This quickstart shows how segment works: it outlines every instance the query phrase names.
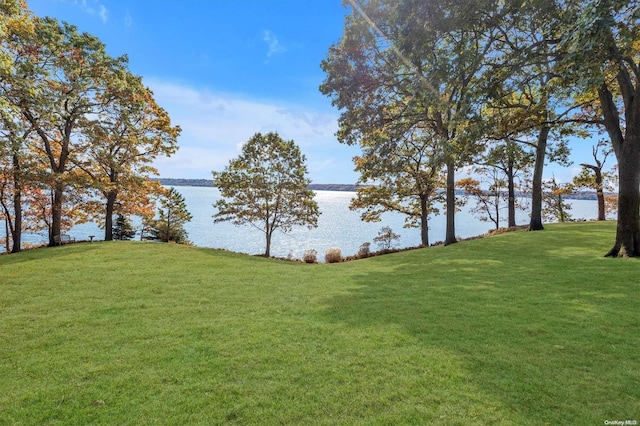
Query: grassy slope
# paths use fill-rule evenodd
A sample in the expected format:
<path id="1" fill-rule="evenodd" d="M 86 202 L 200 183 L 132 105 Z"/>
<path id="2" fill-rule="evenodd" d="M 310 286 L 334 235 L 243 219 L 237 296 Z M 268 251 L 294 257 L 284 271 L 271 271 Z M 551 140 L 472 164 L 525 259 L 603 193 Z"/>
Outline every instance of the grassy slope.
<path id="1" fill-rule="evenodd" d="M 79 244 L 0 257 L 0 424 L 432 424 L 602 424 L 606 420 L 640 419 L 640 265 L 638 261 L 602 258 L 614 238 L 614 224 L 587 223 L 551 226 L 539 233 L 518 232 L 446 247 L 437 247 L 340 264 L 322 265 L 295 264 L 197 248 L 147 243 L 107 243 Z"/>

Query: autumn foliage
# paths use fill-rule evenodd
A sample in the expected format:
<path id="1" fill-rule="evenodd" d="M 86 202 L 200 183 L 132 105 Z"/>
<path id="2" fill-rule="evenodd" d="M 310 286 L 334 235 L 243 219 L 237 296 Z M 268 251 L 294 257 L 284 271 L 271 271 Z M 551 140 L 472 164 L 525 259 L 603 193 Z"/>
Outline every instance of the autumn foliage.
<path id="1" fill-rule="evenodd" d="M 156 103 L 150 90 L 143 85 L 141 78 L 130 73 L 126 56 L 114 58 L 106 53 L 104 44 L 96 37 L 79 31 L 75 26 L 48 18 L 41 19 L 30 15 L 21 1 L 2 2 L 0 18 L 1 47 L 0 112 L 0 219 L 5 221 L 7 233 L 7 250 L 20 251 L 22 231 L 45 233 L 50 245 L 54 245 L 54 237 L 66 231 L 76 224 L 91 220 L 101 222 L 105 231 L 104 240 L 112 240 L 113 215 L 152 217 L 156 197 L 161 194 L 162 187 L 150 179 L 158 172 L 149 164 L 159 156 L 169 156 L 176 152 L 180 127 L 172 125 L 168 113 Z"/>

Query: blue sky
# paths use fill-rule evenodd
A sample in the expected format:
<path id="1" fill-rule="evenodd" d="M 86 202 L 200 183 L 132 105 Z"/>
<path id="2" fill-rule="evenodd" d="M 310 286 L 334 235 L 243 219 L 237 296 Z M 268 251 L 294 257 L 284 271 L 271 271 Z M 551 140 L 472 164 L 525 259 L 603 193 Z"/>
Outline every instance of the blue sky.
<path id="1" fill-rule="evenodd" d="M 315 183 L 355 183 L 358 176 L 353 170 L 352 158 L 360 150 L 337 143 L 336 136 L 338 111 L 331 107 L 330 100 L 317 89 L 325 78 L 319 64 L 326 56 L 329 47 L 341 37 L 346 10 L 340 0 L 161 0 L 148 1 L 116 0 L 27 0 L 29 9 L 39 16 L 51 16 L 70 23 L 102 40 L 112 56 L 128 54 L 131 72 L 143 77 L 144 83 L 153 90 L 157 101 L 183 130 L 179 140 L 180 151 L 170 158 L 159 159 L 155 164 L 162 177 L 199 178 L 211 179 L 211 170 L 221 171 L 231 159 L 239 154 L 241 145 L 257 132 L 277 131 L 286 139 L 294 139 L 306 156 L 310 178 Z M 573 166 L 568 168 L 549 167 L 548 174 L 554 173 L 559 181 L 567 181 L 579 171 L 578 163 L 590 160 L 591 141 L 574 141 Z"/>
<path id="2" fill-rule="evenodd" d="M 182 127 L 178 154 L 155 163 L 162 177 L 211 178 L 211 170 L 222 170 L 230 159 L 238 155 L 240 146 L 257 132 L 277 131 L 286 139 L 293 139 L 305 154 L 310 177 L 314 183 L 354 183 L 357 179 L 351 159 L 359 150 L 338 143 L 336 137 L 338 113 L 318 88 L 325 76 L 319 66 L 331 45 L 340 39 L 346 10 L 340 0 L 301 1 L 297 0 L 167 0 L 143 1 L 117 0 L 27 0 L 29 9 L 39 16 L 50 16 L 69 22 L 101 39 L 112 56 L 128 54 L 131 72 L 143 77 L 144 83 L 153 90 L 158 103 L 169 112 L 173 122 Z"/>

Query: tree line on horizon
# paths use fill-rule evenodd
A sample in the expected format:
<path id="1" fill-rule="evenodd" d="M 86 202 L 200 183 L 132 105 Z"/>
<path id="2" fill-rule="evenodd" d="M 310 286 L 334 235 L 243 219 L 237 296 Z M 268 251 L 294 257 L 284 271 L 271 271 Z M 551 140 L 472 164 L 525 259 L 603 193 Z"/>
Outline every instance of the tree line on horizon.
<path id="1" fill-rule="evenodd" d="M 22 249 L 22 231 L 46 233 L 50 246 L 56 244 L 56 239 L 75 224 L 90 221 L 100 223 L 105 232 L 105 240 L 113 239 L 114 215 L 143 217 L 148 228 L 159 230 L 154 218 L 156 203 L 176 198 L 151 177 L 158 174 L 151 164 L 158 156 L 169 156 L 176 152 L 180 127 L 172 124 L 168 113 L 156 103 L 152 91 L 143 84 L 141 78 L 130 73 L 127 56 L 111 57 L 106 53 L 104 44 L 97 38 L 87 33 L 80 33 L 76 27 L 53 19 L 33 16 L 22 0 L 7 0 L 0 3 L 0 214 L 5 223 L 7 251 L 17 252 Z"/>
<path id="2" fill-rule="evenodd" d="M 320 89 L 340 111 L 338 137 L 341 143 L 360 146 L 362 153 L 354 159 L 360 187 L 350 207 L 363 210 L 363 220 L 378 220 L 386 210 L 406 214 L 407 224 L 421 229 L 423 245 L 428 245 L 428 222 L 441 202 L 446 208 L 446 244 L 456 243 L 455 214 L 462 200 L 455 193 L 460 187 L 476 198 L 482 211 L 488 216 L 499 212 L 498 203 L 507 204 L 509 226 L 516 225 L 517 190 L 531 194 L 530 231 L 543 229 L 544 195 L 552 194 L 562 214 L 562 199 L 572 188 L 543 177 L 544 166 L 549 160 L 568 165 L 568 139 L 603 134 L 609 138 L 593 146 L 593 162 L 582 164 L 583 172 L 570 184 L 595 190 L 598 194 L 599 218 L 605 218 L 605 193 L 615 175 L 604 170 L 604 162 L 609 154 L 617 160 L 617 228 L 615 241 L 607 256 L 640 256 L 640 6 L 638 1 L 606 0 L 511 0 L 497 1 L 345 0 L 352 13 L 346 14 L 343 35 L 329 50 L 321 65 L 326 75 Z M 482 179 L 458 178 L 461 169 L 471 170 Z"/>

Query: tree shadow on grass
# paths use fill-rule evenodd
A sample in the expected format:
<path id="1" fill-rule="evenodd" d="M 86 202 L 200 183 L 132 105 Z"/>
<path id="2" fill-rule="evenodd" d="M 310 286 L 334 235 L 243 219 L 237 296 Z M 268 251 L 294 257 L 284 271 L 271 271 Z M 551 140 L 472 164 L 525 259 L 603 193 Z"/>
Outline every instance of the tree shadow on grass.
<path id="1" fill-rule="evenodd" d="M 593 284 L 585 286 L 580 277 L 567 277 L 554 280 L 544 274 L 544 258 L 512 271 L 508 264 L 489 255 L 479 260 L 450 259 L 435 256 L 422 264 L 416 254 L 411 263 L 398 264 L 391 256 L 372 264 L 371 272 L 353 276 L 355 286 L 347 293 L 327 300 L 323 315 L 326 320 L 353 328 L 401 329 L 411 337 L 411 342 L 424 350 L 451 354 L 461 365 L 463 375 L 477 393 L 469 397 L 480 407 L 487 406 L 501 421 L 532 424 L 554 423 L 581 424 L 604 420 L 615 415 L 634 415 L 640 408 L 638 387 L 633 385 L 639 374 L 627 374 L 638 366 L 638 356 L 627 328 L 633 321 L 621 322 L 609 313 L 616 310 L 616 297 L 607 298 L 607 289 Z M 634 316 L 633 305 L 625 315 Z M 457 388 L 462 394 L 469 391 Z"/>

